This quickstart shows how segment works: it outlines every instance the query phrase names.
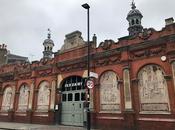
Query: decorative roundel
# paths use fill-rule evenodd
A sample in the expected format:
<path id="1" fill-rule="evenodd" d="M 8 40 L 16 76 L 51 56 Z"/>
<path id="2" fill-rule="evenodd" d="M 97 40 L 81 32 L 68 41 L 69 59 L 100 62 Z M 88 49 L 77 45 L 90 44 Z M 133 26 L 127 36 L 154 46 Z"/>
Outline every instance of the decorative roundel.
<path id="1" fill-rule="evenodd" d="M 161 56 L 161 60 L 164 61 L 166 61 L 167 57 L 165 56 Z"/>

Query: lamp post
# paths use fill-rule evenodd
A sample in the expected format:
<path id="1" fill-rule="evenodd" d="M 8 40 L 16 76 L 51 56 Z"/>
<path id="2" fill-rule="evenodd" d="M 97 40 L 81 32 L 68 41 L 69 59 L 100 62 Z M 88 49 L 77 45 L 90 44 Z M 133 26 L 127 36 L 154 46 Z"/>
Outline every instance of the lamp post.
<path id="1" fill-rule="evenodd" d="M 89 12 L 90 6 L 86 3 L 82 5 L 83 8 L 87 10 L 87 42 L 88 46 L 87 44 L 88 49 L 87 62 L 88 77 L 86 78 L 89 79 L 90 77 L 90 55 L 89 57 L 90 49 L 89 34 L 90 33 L 89 30 Z M 89 102 L 87 102 L 87 130 L 90 130 L 91 125 L 90 116 Z M 87 88 L 88 90 L 87 98 L 89 98 L 86 100 L 90 101 L 90 92 L 89 88 Z"/>

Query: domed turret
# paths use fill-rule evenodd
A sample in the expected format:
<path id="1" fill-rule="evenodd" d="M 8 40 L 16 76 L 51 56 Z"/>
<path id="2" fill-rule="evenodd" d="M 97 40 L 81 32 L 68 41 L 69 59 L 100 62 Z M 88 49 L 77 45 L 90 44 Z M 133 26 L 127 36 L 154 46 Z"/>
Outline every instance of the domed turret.
<path id="1" fill-rule="evenodd" d="M 128 20 L 129 24 L 129 29 L 128 27 L 129 35 L 133 36 L 134 35 L 140 34 L 138 33 L 142 32 L 143 28 L 141 24 L 141 20 L 143 17 L 141 13 L 138 9 L 137 10 L 134 2 L 132 2 L 131 7 L 132 5 L 130 12 L 128 14 L 126 19 Z"/>
<path id="2" fill-rule="evenodd" d="M 45 39 L 43 43 L 44 47 L 43 56 L 44 59 L 48 59 L 52 58 L 52 54 L 53 54 L 52 50 L 54 46 L 54 43 L 52 39 L 51 40 L 51 36 L 50 29 L 48 29 L 48 36 L 46 40 Z"/>

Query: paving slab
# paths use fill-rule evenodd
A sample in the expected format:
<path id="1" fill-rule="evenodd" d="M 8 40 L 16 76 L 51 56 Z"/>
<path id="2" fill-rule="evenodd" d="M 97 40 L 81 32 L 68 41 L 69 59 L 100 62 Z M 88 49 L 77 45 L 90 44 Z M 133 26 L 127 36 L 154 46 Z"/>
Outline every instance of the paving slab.
<path id="1" fill-rule="evenodd" d="M 44 125 L 32 124 L 18 123 L 4 122 L 0 122 L 0 130 L 86 130 L 86 128 L 80 127 L 67 126 L 57 125 Z M 96 129 L 92 129 L 90 130 L 94 130 Z"/>

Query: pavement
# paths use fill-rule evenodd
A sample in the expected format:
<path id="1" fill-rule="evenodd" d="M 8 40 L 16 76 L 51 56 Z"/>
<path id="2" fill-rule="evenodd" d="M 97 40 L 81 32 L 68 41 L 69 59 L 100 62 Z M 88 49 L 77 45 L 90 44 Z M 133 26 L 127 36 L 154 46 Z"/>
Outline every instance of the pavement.
<path id="1" fill-rule="evenodd" d="M 86 130 L 86 128 L 80 127 L 67 126 L 57 125 L 43 125 L 33 124 L 17 123 L 4 122 L 0 122 L 0 130 Z M 94 130 L 96 129 L 92 129 L 90 130 Z"/>

